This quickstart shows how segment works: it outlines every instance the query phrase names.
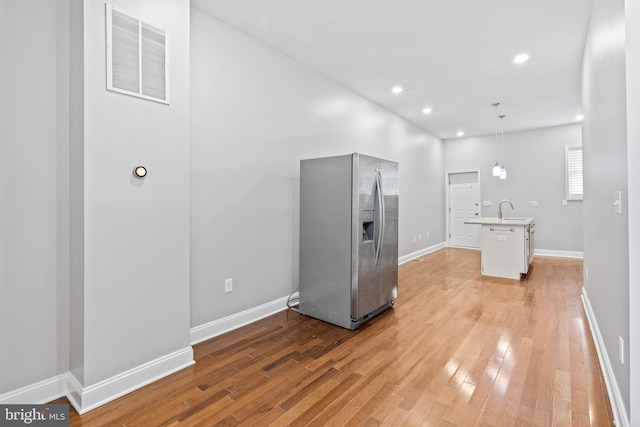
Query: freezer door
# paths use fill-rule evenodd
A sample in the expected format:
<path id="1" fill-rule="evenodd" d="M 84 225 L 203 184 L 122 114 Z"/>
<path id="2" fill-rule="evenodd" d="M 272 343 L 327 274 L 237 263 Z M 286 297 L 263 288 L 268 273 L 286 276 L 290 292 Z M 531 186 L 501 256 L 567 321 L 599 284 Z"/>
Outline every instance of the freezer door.
<path id="1" fill-rule="evenodd" d="M 352 291 L 352 319 L 357 320 L 396 298 L 397 294 L 397 269 L 398 259 L 397 255 L 398 193 L 398 169 L 396 163 L 358 154 L 353 154 L 353 197 L 354 203 L 352 215 L 353 222 Z"/>

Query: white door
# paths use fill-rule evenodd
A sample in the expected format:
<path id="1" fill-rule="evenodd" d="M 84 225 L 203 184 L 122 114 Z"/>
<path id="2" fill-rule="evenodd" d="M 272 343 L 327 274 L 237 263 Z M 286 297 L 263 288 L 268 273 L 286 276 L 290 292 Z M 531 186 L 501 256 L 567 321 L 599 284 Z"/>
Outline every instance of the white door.
<path id="1" fill-rule="evenodd" d="M 449 194 L 450 210 L 449 214 L 450 234 L 450 245 L 455 246 L 479 248 L 479 237 L 480 225 L 464 224 L 468 220 L 480 218 L 480 190 L 479 183 L 470 183 L 450 183 L 449 188 Z"/>

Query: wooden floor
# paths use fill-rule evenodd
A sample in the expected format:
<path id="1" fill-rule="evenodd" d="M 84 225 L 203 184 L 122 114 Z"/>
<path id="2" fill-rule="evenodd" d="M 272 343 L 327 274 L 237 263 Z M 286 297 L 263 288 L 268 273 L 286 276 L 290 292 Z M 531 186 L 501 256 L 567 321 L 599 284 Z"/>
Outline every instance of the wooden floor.
<path id="1" fill-rule="evenodd" d="M 610 426 L 613 418 L 593 341 L 581 302 L 582 260 L 536 256 L 530 274 L 522 281 L 481 277 L 479 251 L 447 248 L 400 266 L 399 295 L 395 307 L 352 332 L 299 314 L 291 309 L 193 347 L 197 364 L 81 416 L 71 409 L 71 426 L 212 426 L 216 425 L 303 426 L 563 426 Z"/>

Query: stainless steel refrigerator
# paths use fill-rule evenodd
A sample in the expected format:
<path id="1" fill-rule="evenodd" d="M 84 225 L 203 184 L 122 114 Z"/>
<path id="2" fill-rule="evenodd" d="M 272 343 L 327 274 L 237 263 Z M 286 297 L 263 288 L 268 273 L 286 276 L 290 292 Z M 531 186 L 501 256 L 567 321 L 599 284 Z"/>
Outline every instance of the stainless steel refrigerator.
<path id="1" fill-rule="evenodd" d="M 398 163 L 356 153 L 342 156 L 304 160 L 300 164 L 300 255 L 299 310 L 302 314 L 323 320 L 349 329 L 355 329 L 365 321 L 392 306 L 398 294 Z"/>

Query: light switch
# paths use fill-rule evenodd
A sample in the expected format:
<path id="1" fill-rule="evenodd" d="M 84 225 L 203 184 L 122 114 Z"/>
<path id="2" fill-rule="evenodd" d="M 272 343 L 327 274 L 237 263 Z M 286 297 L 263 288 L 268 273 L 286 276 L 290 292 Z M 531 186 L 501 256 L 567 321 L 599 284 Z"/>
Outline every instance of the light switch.
<path id="1" fill-rule="evenodd" d="M 622 208 L 621 191 L 615 191 L 614 194 L 614 203 L 613 201 L 614 209 L 615 213 L 620 214 L 622 213 Z"/>

